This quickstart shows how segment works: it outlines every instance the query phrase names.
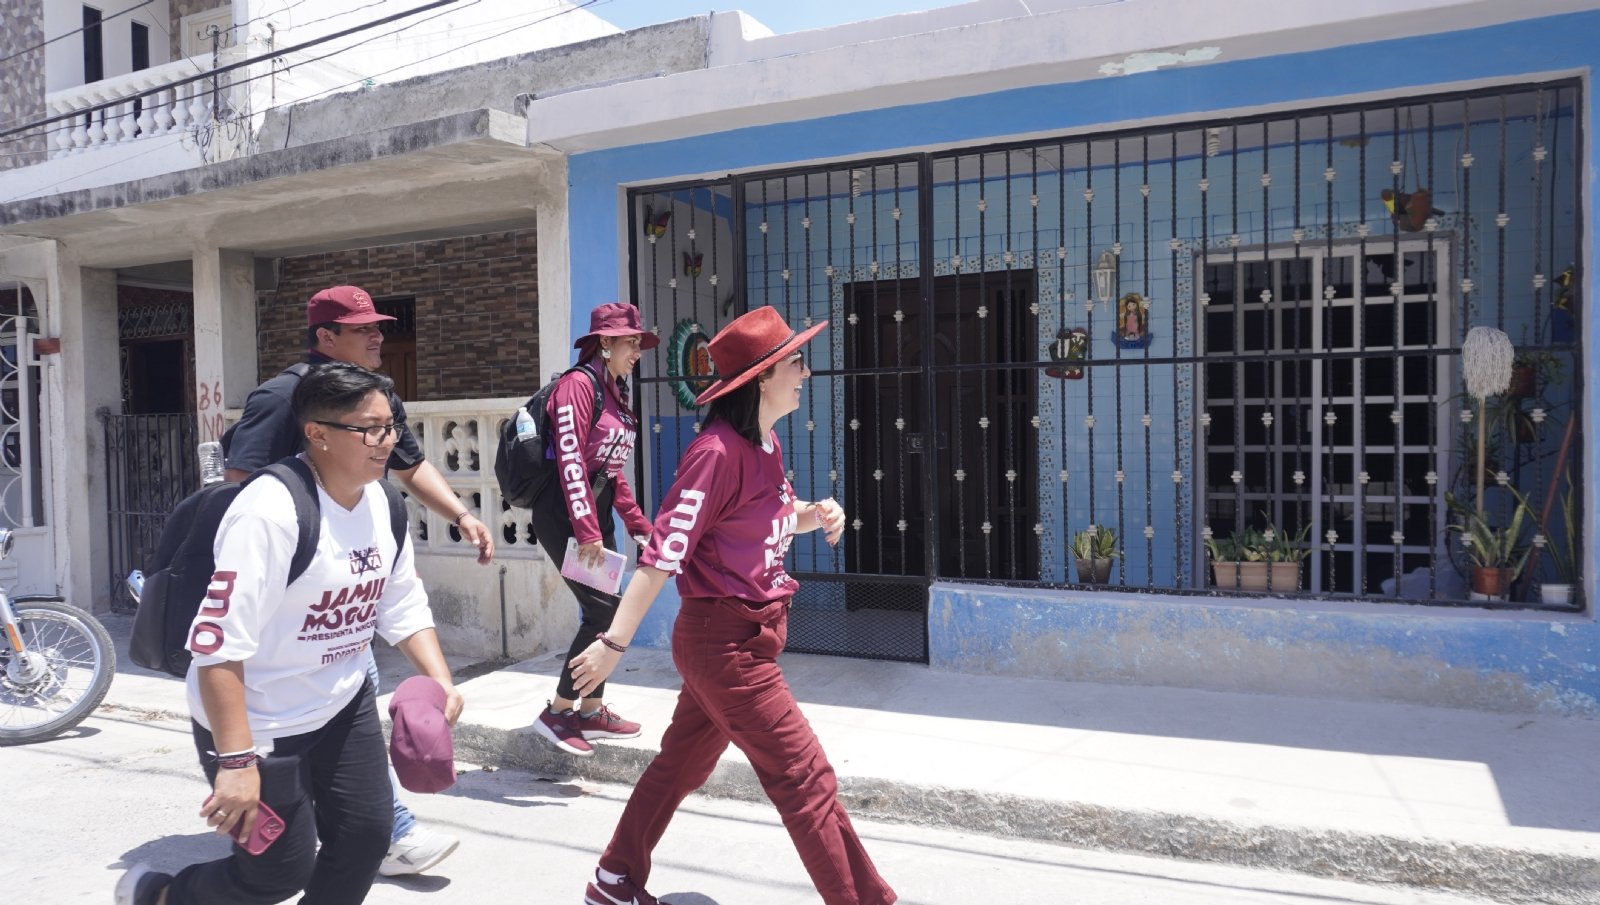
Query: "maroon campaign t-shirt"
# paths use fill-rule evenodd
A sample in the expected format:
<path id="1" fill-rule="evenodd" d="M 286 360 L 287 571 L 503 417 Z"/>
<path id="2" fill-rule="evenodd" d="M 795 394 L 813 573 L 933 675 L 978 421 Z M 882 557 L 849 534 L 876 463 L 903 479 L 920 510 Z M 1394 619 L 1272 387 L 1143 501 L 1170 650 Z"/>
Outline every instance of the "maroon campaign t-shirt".
<path id="1" fill-rule="evenodd" d="M 602 413 L 598 421 L 593 421 L 594 381 L 580 373 L 569 373 L 559 380 L 548 401 L 548 416 L 553 432 L 551 448 L 558 464 L 558 484 L 578 545 L 602 540 L 590 480 L 604 467 L 615 487 L 613 507 L 622 518 L 628 535 L 643 535 L 650 530 L 650 522 L 644 515 L 622 470 L 636 443 L 638 424 L 620 396 L 615 381 L 603 372 L 596 374 L 592 363 L 588 366 L 592 375 L 604 385 Z"/>
<path id="2" fill-rule="evenodd" d="M 639 563 L 677 574 L 677 588 L 682 597 L 734 597 L 760 604 L 792 595 L 799 587 L 783 565 L 797 525 L 793 490 L 785 475 L 781 447 L 774 432 L 764 447 L 756 448 L 721 420 L 706 427 L 687 449 L 657 517 L 649 546 L 640 555 Z"/>

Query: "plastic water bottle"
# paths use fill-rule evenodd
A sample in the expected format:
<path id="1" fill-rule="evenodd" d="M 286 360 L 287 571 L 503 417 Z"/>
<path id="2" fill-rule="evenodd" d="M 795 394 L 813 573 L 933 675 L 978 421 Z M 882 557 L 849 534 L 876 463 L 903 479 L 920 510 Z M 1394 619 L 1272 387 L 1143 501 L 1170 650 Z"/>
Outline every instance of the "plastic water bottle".
<path id="1" fill-rule="evenodd" d="M 525 442 L 538 438 L 538 423 L 528 412 L 524 406 L 517 410 L 515 417 L 516 435 L 518 442 Z"/>
<path id="2" fill-rule="evenodd" d="M 142 602 L 142 592 L 144 584 L 144 576 L 141 570 L 135 569 L 126 577 L 126 582 L 131 595 L 136 603 Z"/>
<path id="3" fill-rule="evenodd" d="M 202 486 L 208 485 L 223 481 L 225 477 L 225 468 L 221 443 L 217 441 L 208 441 L 198 444 L 198 456 Z"/>

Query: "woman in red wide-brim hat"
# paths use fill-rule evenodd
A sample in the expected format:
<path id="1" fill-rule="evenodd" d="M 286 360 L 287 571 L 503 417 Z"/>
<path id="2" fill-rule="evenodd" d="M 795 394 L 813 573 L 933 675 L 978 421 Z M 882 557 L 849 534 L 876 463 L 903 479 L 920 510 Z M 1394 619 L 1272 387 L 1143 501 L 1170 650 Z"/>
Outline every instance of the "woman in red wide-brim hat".
<path id="1" fill-rule="evenodd" d="M 826 326 L 827 321 L 797 333 L 769 306 L 736 318 L 710 341 L 709 350 L 718 378 L 696 400 L 710 405 L 702 431 L 688 447 L 609 630 L 569 662 L 579 693 L 600 683 L 616 668 L 641 620 L 669 576 L 675 575 L 682 602 L 672 639 L 673 658 L 684 682 L 660 751 L 638 781 L 584 898 L 591 905 L 653 905 L 657 900 L 643 890 L 651 871 L 651 852 L 682 800 L 706 781 L 730 741 L 741 749 L 777 808 L 819 893 L 828 905 L 886 905 L 897 897 L 876 871 L 838 798 L 834 772 L 775 662 L 785 643 L 790 602 L 799 584 L 785 572 L 784 560 L 794 533 L 822 529 L 829 543 L 838 543 L 847 521 L 843 508 L 830 498 L 813 503 L 797 500 L 787 477 L 774 424 L 799 408 L 802 387 L 810 372 L 799 349 Z"/>

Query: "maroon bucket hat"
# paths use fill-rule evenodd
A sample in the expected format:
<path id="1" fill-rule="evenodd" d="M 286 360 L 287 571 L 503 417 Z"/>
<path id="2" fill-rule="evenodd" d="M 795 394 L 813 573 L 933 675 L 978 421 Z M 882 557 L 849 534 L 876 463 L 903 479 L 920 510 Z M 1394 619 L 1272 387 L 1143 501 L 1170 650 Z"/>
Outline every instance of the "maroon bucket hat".
<path id="1" fill-rule="evenodd" d="M 434 793 L 447 789 L 456 782 L 451 731 L 444 710 L 447 698 L 444 688 L 434 679 L 424 676 L 414 676 L 403 681 L 392 696 L 388 709 L 393 722 L 390 745 L 390 760 L 402 786 L 411 792 Z"/>
<path id="2" fill-rule="evenodd" d="M 629 303 L 610 302 L 598 306 L 590 313 L 590 331 L 574 341 L 574 348 L 581 348 L 585 341 L 595 336 L 625 336 L 640 335 L 640 350 L 649 350 L 659 345 L 660 337 L 643 328 L 638 309 Z"/>

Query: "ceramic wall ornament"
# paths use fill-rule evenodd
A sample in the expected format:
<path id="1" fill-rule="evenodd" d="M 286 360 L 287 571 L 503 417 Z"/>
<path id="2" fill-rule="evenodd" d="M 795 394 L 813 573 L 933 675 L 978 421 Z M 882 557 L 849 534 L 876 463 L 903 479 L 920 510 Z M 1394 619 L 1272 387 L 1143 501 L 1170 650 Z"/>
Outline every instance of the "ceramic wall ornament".
<path id="1" fill-rule="evenodd" d="M 1549 321 L 1551 343 L 1571 343 L 1574 339 L 1574 304 L 1578 290 L 1575 266 L 1570 264 L 1553 280 L 1556 289 L 1552 302 L 1552 309 Z"/>
<path id="2" fill-rule="evenodd" d="M 1383 189 L 1380 194 L 1381 200 L 1396 226 L 1403 231 L 1412 232 L 1423 231 L 1430 217 L 1442 216 L 1444 212 L 1432 208 L 1431 195 L 1427 188 L 1419 188 L 1410 193 L 1400 192 L 1390 189 Z"/>
<path id="3" fill-rule="evenodd" d="M 1152 339 L 1148 326 L 1148 314 L 1149 302 L 1137 293 L 1127 293 L 1117 302 L 1115 311 L 1116 320 L 1112 338 L 1119 348 L 1131 350 L 1148 348 Z"/>
<path id="4" fill-rule="evenodd" d="M 709 352 L 709 338 L 697 322 L 685 318 L 677 323 L 668 342 L 667 369 L 671 388 L 681 407 L 691 411 L 697 409 L 695 399 L 712 381 L 714 369 Z"/>
<path id="5" fill-rule="evenodd" d="M 651 206 L 647 204 L 644 209 L 643 226 L 645 236 L 652 244 L 658 239 L 665 235 L 672 215 L 672 209 L 657 211 Z"/>
<path id="6" fill-rule="evenodd" d="M 684 275 L 694 278 L 699 277 L 702 271 L 704 253 L 700 252 L 692 245 L 691 249 L 682 253 Z"/>
<path id="7" fill-rule="evenodd" d="M 1087 361 L 1090 337 L 1086 329 L 1078 328 L 1063 328 L 1058 331 L 1056 339 L 1048 348 L 1049 357 L 1056 365 L 1045 369 L 1045 374 L 1051 378 L 1075 380 L 1084 379 L 1085 369 L 1081 366 L 1073 366 L 1074 362 Z"/>

